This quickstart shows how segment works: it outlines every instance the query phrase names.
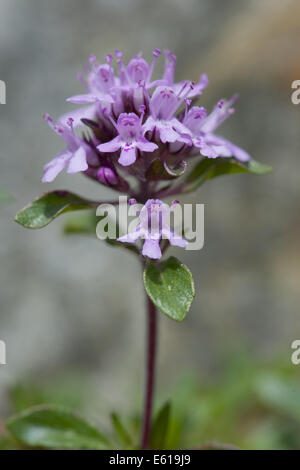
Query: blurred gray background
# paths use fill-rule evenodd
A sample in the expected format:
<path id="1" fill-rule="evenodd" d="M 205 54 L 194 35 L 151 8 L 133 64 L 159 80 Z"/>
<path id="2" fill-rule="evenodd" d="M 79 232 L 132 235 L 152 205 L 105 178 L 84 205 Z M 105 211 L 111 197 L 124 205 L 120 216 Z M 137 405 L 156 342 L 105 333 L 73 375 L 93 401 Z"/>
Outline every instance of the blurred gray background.
<path id="1" fill-rule="evenodd" d="M 184 324 L 178 324 L 160 315 L 159 373 L 160 389 L 175 381 L 178 375 L 191 371 L 200 377 L 221 370 L 227 354 L 240 348 L 261 359 L 282 353 L 289 362 L 291 341 L 299 337 L 300 216 L 299 209 L 300 181 L 300 108 L 291 104 L 291 81 L 300 78 L 299 42 L 300 38 L 300 3 L 296 0 L 238 0 L 85 0 L 0 0 L 0 78 L 7 83 L 7 104 L 0 106 L 1 171 L 0 186 L 14 195 L 14 202 L 0 205 L 0 339 L 6 340 L 8 365 L 0 367 L 0 412 L 6 413 L 6 386 L 29 375 L 34 380 L 52 377 L 69 370 L 82 370 L 102 398 L 103 408 L 111 406 L 131 406 L 130 392 L 142 393 L 145 327 L 144 296 L 139 265 L 133 256 L 94 239 L 81 237 L 66 238 L 62 235 L 63 217 L 41 231 L 27 231 L 13 221 L 16 211 L 45 190 L 65 188 L 89 197 L 109 200 L 111 193 L 79 176 L 60 175 L 53 184 L 45 186 L 40 181 L 43 167 L 61 148 L 61 143 L 42 120 L 42 114 L 47 112 L 55 118 L 70 109 L 64 98 L 82 92 L 76 76 L 90 54 L 96 54 L 99 60 L 116 49 L 124 50 L 126 60 L 141 50 L 150 61 L 152 48 L 170 48 L 177 56 L 177 79 L 197 79 L 200 73 L 207 72 L 211 81 L 200 102 L 210 108 L 219 98 L 240 92 L 236 115 L 223 125 L 221 133 L 249 151 L 255 159 L 274 167 L 273 174 L 262 177 L 236 175 L 213 180 L 187 200 L 205 204 L 205 248 L 199 252 L 173 251 L 192 269 L 198 294 Z"/>

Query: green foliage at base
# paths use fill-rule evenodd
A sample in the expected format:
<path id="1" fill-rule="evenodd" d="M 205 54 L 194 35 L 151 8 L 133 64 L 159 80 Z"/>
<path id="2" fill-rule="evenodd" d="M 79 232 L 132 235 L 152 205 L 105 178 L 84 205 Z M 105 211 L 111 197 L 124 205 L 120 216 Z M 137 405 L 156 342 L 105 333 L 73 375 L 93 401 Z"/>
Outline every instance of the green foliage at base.
<path id="1" fill-rule="evenodd" d="M 300 449 L 300 380 L 297 368 L 288 362 L 264 365 L 253 362 L 238 352 L 217 378 L 201 380 L 193 375 L 187 375 L 174 384 L 158 398 L 153 421 L 151 436 L 151 448 L 160 449 L 232 449 L 236 448 L 249 449 Z M 7 429 L 0 437 L 0 449 L 37 448 L 83 448 L 137 449 L 139 445 L 141 418 L 138 412 L 122 416 L 118 413 L 106 413 L 107 406 L 103 407 L 107 425 L 101 425 L 102 431 L 83 418 L 86 413 L 90 416 L 99 397 L 91 400 L 90 392 L 82 390 L 82 380 L 78 379 L 78 385 L 73 381 L 68 384 L 64 381 L 60 383 L 49 379 L 49 383 L 18 385 L 9 389 L 12 407 L 17 413 L 7 421 Z M 132 396 L 132 403 L 136 403 L 135 391 Z M 77 387 L 78 393 L 73 394 Z"/>

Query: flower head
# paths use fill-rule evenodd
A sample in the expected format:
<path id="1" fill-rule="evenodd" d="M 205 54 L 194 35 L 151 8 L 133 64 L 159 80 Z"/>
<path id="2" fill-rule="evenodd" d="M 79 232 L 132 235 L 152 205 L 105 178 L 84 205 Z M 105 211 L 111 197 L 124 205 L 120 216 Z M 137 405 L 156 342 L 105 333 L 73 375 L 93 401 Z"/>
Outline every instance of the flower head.
<path id="1" fill-rule="evenodd" d="M 170 227 L 170 214 L 172 210 L 169 206 L 158 199 L 149 199 L 142 208 L 139 214 L 139 223 L 135 230 L 126 235 L 119 238 L 117 241 L 129 243 L 134 243 L 141 238 L 145 240 L 143 246 L 142 255 L 154 259 L 160 259 L 162 255 L 160 244 L 161 238 L 168 239 L 171 245 L 185 248 L 188 242 L 182 237 L 176 233 Z"/>
<path id="2" fill-rule="evenodd" d="M 115 58 L 110 54 L 106 56 L 104 63 L 100 63 L 92 55 L 84 71 L 78 77 L 84 89 L 84 93 L 71 97 L 67 101 L 84 106 L 68 113 L 61 117 L 58 123 L 52 123 L 52 128 L 60 129 L 59 133 L 67 143 L 67 149 L 46 166 L 43 181 L 51 181 L 67 164 L 69 173 L 81 171 L 98 182 L 111 186 L 118 190 L 130 187 L 132 183 L 126 180 L 126 176 L 135 178 L 138 185 L 149 183 L 151 189 L 157 185 L 161 176 L 162 181 L 170 173 L 168 168 L 182 167 L 184 172 L 189 165 L 189 159 L 198 155 L 209 158 L 224 157 L 232 157 L 243 162 L 250 160 L 250 155 L 235 144 L 216 134 L 218 127 L 234 113 L 233 105 L 237 97 L 235 94 L 230 100 L 220 100 L 210 114 L 204 107 L 194 104 L 208 84 L 207 74 L 202 74 L 196 83 L 186 80 L 176 82 L 175 77 L 176 56 L 171 52 L 165 51 L 165 67 L 161 77 L 155 76 L 155 66 L 161 55 L 160 49 L 154 49 L 152 61 L 149 62 L 139 53 L 126 63 L 121 51 L 115 51 Z M 89 128 L 83 139 L 76 136 L 73 129 L 80 125 L 85 125 Z M 155 160 L 157 174 L 147 170 Z M 170 178 L 175 176 L 171 170 Z M 123 175 L 122 185 L 120 171 Z"/>

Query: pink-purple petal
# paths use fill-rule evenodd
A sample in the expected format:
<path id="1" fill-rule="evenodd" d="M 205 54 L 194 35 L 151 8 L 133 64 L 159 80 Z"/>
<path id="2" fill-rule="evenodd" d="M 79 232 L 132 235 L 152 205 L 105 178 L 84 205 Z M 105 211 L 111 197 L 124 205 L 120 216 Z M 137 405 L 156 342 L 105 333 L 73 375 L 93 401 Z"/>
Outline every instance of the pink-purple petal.
<path id="1" fill-rule="evenodd" d="M 146 139 L 145 138 L 141 138 L 136 141 L 136 145 L 139 150 L 147 152 L 151 152 L 155 151 L 158 147 L 158 145 L 154 143 L 150 142 Z"/>
<path id="2" fill-rule="evenodd" d="M 74 154 L 73 154 L 68 167 L 67 172 L 67 173 L 72 174 L 79 173 L 77 172 L 85 171 L 88 167 L 86 159 L 86 151 L 83 147 L 79 147 Z"/>
<path id="3" fill-rule="evenodd" d="M 140 225 L 138 225 L 135 231 L 129 233 L 123 236 L 118 238 L 117 241 L 121 242 L 130 243 L 135 243 L 138 239 L 142 237 L 143 234 L 140 228 Z"/>
<path id="4" fill-rule="evenodd" d="M 120 149 L 122 144 L 121 140 L 119 136 L 118 136 L 108 142 L 104 143 L 103 143 L 97 146 L 97 149 L 104 153 L 112 153 Z"/>
<path id="5" fill-rule="evenodd" d="M 162 231 L 162 234 L 164 238 L 169 240 L 171 245 L 173 246 L 177 246 L 183 248 L 185 248 L 186 247 L 188 243 L 187 240 L 186 240 L 171 229 L 169 228 L 171 227 L 164 227 Z"/>
<path id="6" fill-rule="evenodd" d="M 127 146 L 122 147 L 120 157 L 118 161 L 122 166 L 128 166 L 132 164 L 136 161 L 136 146 L 132 144 L 132 145 L 127 147 Z"/>
<path id="7" fill-rule="evenodd" d="M 44 170 L 44 174 L 42 180 L 43 183 L 49 183 L 53 181 L 56 177 L 66 166 L 71 157 L 72 156 L 70 152 L 63 152 L 56 157 L 46 165 L 45 164 Z"/>
<path id="8" fill-rule="evenodd" d="M 159 244 L 159 239 L 146 239 L 143 246 L 142 255 L 148 257 L 152 259 L 160 259 L 162 255 L 161 250 Z"/>

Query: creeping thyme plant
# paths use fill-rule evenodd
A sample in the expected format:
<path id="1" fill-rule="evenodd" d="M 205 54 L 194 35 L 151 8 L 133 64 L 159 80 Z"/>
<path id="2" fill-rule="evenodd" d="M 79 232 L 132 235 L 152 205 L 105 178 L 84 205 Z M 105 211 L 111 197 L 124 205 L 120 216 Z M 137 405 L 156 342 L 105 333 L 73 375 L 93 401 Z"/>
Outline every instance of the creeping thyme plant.
<path id="1" fill-rule="evenodd" d="M 156 63 L 162 52 L 156 48 L 150 65 L 139 53 L 126 65 L 120 50 L 106 57 L 103 65 L 93 56 L 89 58 L 89 63 L 78 77 L 84 90 L 82 94 L 70 97 L 67 101 L 80 106 L 54 121 L 48 114 L 44 116 L 45 121 L 64 143 L 64 149 L 44 167 L 43 183 L 51 183 L 64 169 L 70 174 L 79 173 L 127 198 L 128 206 L 138 206 L 138 219 L 134 228 L 107 241 L 130 250 L 137 255 L 143 267 L 143 278 L 147 299 L 147 350 L 145 395 L 140 430 L 140 442 L 128 444 L 135 448 L 164 447 L 155 440 L 155 432 L 161 434 L 170 409 L 164 406 L 155 422 L 152 416 L 156 352 L 157 310 L 179 322 L 184 319 L 192 303 L 195 293 L 192 275 L 186 266 L 174 256 L 167 258 L 166 253 L 170 245 L 185 249 L 188 244 L 185 233 L 176 231 L 169 223 L 170 215 L 180 203 L 175 197 L 194 191 L 207 180 L 226 174 L 245 173 L 262 174 L 268 172 L 269 168 L 253 160 L 248 153 L 219 134 L 218 129 L 223 122 L 234 113 L 235 94 L 230 100 L 220 99 L 210 113 L 197 102 L 208 84 L 208 77 L 203 73 L 197 82 L 175 80 L 176 57 L 169 51 L 164 52 L 164 71 L 161 78 L 154 78 Z M 28 410 L 10 419 L 7 426 L 11 433 L 26 446 L 50 448 L 112 448 L 113 442 L 81 418 L 65 409 L 48 406 Z M 66 190 L 56 190 L 44 194 L 18 213 L 15 220 L 26 228 L 43 228 L 59 215 L 71 211 L 94 210 L 106 201 L 88 200 Z M 124 435 L 121 424 L 115 416 L 114 426 Z M 162 201 L 166 198 L 173 200 L 170 205 Z M 119 206 L 117 198 L 109 204 Z M 84 222 L 79 226 L 84 232 Z M 116 445 L 127 447 L 125 443 Z"/>

